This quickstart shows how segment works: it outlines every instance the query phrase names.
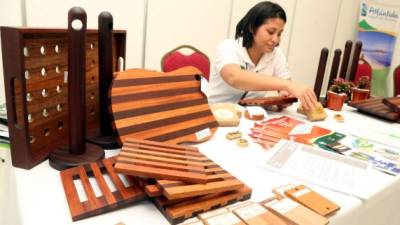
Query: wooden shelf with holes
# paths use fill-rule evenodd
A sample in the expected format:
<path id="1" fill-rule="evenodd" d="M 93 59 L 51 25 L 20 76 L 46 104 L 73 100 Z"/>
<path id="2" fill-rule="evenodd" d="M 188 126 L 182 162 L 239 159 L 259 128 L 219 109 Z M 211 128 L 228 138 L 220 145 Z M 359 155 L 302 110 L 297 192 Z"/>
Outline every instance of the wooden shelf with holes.
<path id="1" fill-rule="evenodd" d="M 11 144 L 12 166 L 28 169 L 43 161 L 49 154 L 53 150 L 62 143 L 67 141 L 68 127 L 68 89 L 67 85 L 68 57 L 67 29 L 44 29 L 1 27 L 1 33 L 6 99 L 8 122 Z M 98 85 L 98 37 L 97 30 L 88 30 L 86 41 L 86 106 L 88 130 L 95 130 L 98 125 L 99 116 Z M 113 31 L 113 67 L 116 72 L 118 57 L 125 58 L 126 31 Z"/>

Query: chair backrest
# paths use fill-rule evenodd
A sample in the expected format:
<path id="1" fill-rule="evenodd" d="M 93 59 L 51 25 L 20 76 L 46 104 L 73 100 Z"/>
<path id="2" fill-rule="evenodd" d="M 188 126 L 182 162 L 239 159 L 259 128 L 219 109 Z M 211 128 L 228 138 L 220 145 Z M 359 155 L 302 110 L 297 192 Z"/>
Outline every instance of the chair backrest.
<path id="1" fill-rule="evenodd" d="M 400 65 L 398 65 L 394 71 L 394 96 L 400 95 Z"/>
<path id="2" fill-rule="evenodd" d="M 367 62 L 363 57 L 359 59 L 359 61 L 355 76 L 354 81 L 358 81 L 361 76 L 368 76 L 370 79 L 371 81 L 372 75 L 372 68 L 368 62 Z"/>
<path id="3" fill-rule="evenodd" d="M 202 52 L 196 48 L 192 46 L 188 45 L 182 45 L 168 52 L 162 57 L 161 62 L 161 68 L 163 72 L 169 72 L 185 66 L 193 66 L 199 69 L 203 74 L 203 76 L 208 82 L 210 73 L 210 61 L 208 57 Z M 180 51 L 184 49 L 189 49 L 193 51 L 193 53 L 186 55 Z"/>

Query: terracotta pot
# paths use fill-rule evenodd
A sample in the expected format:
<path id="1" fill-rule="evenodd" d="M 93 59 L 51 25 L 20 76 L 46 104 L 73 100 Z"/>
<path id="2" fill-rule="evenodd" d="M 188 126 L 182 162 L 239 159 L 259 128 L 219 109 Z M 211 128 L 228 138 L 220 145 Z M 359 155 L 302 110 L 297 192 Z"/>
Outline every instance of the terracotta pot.
<path id="1" fill-rule="evenodd" d="M 339 94 L 329 91 L 327 93 L 327 108 L 328 108 L 335 111 L 341 111 L 342 108 L 345 101 L 346 101 L 347 95 L 344 93 Z"/>
<path id="2" fill-rule="evenodd" d="M 370 91 L 369 89 L 365 89 L 353 88 L 352 91 L 352 102 L 357 101 L 368 99 L 370 96 Z"/>

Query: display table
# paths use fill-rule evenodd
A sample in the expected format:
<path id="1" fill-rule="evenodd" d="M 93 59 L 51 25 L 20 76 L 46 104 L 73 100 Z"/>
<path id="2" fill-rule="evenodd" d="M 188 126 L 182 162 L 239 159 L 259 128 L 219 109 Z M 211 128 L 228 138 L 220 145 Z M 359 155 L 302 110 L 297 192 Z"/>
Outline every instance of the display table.
<path id="1" fill-rule="evenodd" d="M 62 225 L 67 224 L 98 224 L 111 225 L 122 222 L 128 225 L 146 225 L 169 224 L 165 218 L 149 200 L 144 200 L 126 208 L 72 223 L 59 172 L 49 167 L 48 160 L 44 162 L 30 170 L 12 168 L 12 173 L 15 178 L 15 188 L 18 213 L 17 224 L 27 225 L 48 224 Z M 260 166 L 274 150 L 265 150 L 251 140 L 246 134 L 250 132 L 249 128 L 253 126 L 253 122 L 243 118 L 239 127 L 220 127 L 216 133 L 209 141 L 196 145 L 205 154 L 225 169 L 241 180 L 253 189 L 252 201 L 260 201 L 273 196 L 270 189 L 290 183 L 300 184 L 304 182 L 269 171 Z M 306 183 L 309 186 L 341 206 L 341 210 L 329 219 L 331 225 L 400 225 L 400 213 L 398 213 L 398 205 L 400 201 L 400 178 L 384 174 L 378 171 L 373 171 L 371 178 L 377 193 L 365 202 L 355 197 Z M 373 118 L 357 113 L 351 107 L 345 107 L 341 113 L 345 119 L 344 123 L 337 123 L 332 116 L 338 112 L 327 110 L 329 116 L 325 121 L 315 122 L 313 124 L 333 130 L 346 133 L 346 129 L 355 127 L 399 131 L 400 124 L 391 123 Z M 251 143 L 246 148 L 236 146 L 235 142 L 226 140 L 225 136 L 227 132 L 241 130 L 245 137 Z M 281 113 L 269 113 L 269 117 L 287 115 L 300 120 L 305 120 L 304 116 L 296 113 L 296 107 L 292 106 Z M 107 157 L 117 154 L 119 150 L 109 150 L 105 153 Z"/>

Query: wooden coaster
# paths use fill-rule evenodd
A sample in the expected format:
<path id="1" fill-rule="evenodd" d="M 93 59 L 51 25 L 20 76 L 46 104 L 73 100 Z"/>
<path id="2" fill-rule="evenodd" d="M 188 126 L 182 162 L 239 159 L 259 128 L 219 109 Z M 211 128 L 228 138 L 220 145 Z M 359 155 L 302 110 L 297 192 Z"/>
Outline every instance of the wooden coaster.
<path id="1" fill-rule="evenodd" d="M 239 147 L 247 147 L 249 144 L 247 140 L 243 138 L 241 138 L 237 140 L 236 143 Z"/>
<path id="2" fill-rule="evenodd" d="M 79 220 L 101 214 L 124 207 L 132 203 L 146 198 L 146 194 L 139 186 L 134 178 L 127 178 L 132 186 L 126 187 L 125 186 L 120 178 L 113 168 L 115 157 L 95 162 L 82 166 L 72 168 L 61 171 L 60 174 L 73 222 Z M 80 200 L 74 180 L 80 179 L 88 200 L 84 201 Z M 93 175 L 102 193 L 103 194 L 97 198 L 89 179 Z M 103 174 L 108 175 L 117 189 L 116 191 L 112 191 L 105 180 Z"/>
<path id="3" fill-rule="evenodd" d="M 227 103 L 219 103 L 210 106 L 211 110 L 213 113 L 220 127 L 221 126 L 238 126 L 240 122 L 240 118 L 238 117 L 236 109 L 235 104 Z"/>
<path id="4" fill-rule="evenodd" d="M 213 115 L 209 107 L 206 96 L 200 91 L 200 82 L 201 72 L 197 69 L 193 67 L 183 67 L 183 68 L 167 73 L 137 69 L 133 69 L 118 73 L 113 82 L 110 94 L 111 102 L 111 109 L 113 113 L 114 121 L 114 127 L 119 134 L 121 144 L 127 137 L 172 143 L 193 142 L 200 142 L 209 139 L 216 131 L 218 124 Z"/>
<path id="5" fill-rule="evenodd" d="M 118 157 L 117 158 L 115 166 L 115 171 L 128 175 L 148 178 L 176 180 L 192 183 L 206 183 L 208 180 L 206 173 L 206 168 L 215 166 L 217 165 L 199 152 L 197 148 L 186 146 L 169 144 L 157 142 L 127 138 Z"/>
<path id="6" fill-rule="evenodd" d="M 234 132 L 230 132 L 226 134 L 226 139 L 230 140 L 234 140 L 242 137 L 242 133 L 239 131 L 232 131 Z"/>

